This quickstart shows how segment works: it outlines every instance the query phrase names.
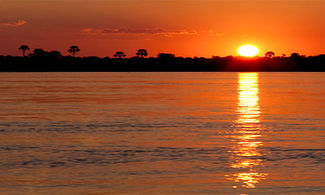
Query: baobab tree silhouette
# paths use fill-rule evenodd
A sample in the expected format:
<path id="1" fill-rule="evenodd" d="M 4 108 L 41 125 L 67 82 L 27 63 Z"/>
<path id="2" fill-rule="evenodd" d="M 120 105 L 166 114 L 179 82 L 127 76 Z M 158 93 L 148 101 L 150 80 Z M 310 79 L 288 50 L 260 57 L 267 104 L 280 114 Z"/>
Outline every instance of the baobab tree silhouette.
<path id="1" fill-rule="evenodd" d="M 25 56 L 25 52 L 28 50 L 30 50 L 29 46 L 25 45 L 21 45 L 19 48 L 20 51 L 21 49 L 23 56 L 24 58 Z"/>
<path id="2" fill-rule="evenodd" d="M 121 59 L 121 58 L 126 57 L 126 54 L 122 51 L 117 51 L 114 55 L 114 57 L 117 57 Z"/>
<path id="3" fill-rule="evenodd" d="M 74 58 L 77 52 L 78 53 L 80 50 L 81 49 L 77 46 L 71 46 L 69 50 L 67 51 L 73 55 Z"/>
<path id="4" fill-rule="evenodd" d="M 147 50 L 143 49 L 139 49 L 136 54 L 138 57 L 144 57 L 148 55 L 148 54 Z"/>

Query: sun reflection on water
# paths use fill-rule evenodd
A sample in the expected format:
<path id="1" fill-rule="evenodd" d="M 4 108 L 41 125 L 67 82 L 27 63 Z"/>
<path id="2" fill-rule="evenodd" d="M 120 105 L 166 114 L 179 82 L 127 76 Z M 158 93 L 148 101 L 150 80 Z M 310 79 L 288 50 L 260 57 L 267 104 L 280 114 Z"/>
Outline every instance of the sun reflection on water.
<path id="1" fill-rule="evenodd" d="M 235 169 L 235 172 L 230 179 L 238 183 L 242 183 L 242 187 L 247 188 L 255 188 L 257 183 L 264 179 L 268 174 L 259 172 L 258 168 L 262 166 L 261 154 L 260 147 L 264 144 L 257 139 L 261 137 L 261 131 L 260 118 L 261 110 L 259 104 L 259 96 L 258 73 L 239 73 L 238 78 L 238 101 L 237 110 L 238 118 L 235 123 L 235 132 L 233 138 L 236 144 L 230 152 L 232 153 L 234 159 L 231 167 Z M 237 189 L 237 186 L 233 187 Z"/>

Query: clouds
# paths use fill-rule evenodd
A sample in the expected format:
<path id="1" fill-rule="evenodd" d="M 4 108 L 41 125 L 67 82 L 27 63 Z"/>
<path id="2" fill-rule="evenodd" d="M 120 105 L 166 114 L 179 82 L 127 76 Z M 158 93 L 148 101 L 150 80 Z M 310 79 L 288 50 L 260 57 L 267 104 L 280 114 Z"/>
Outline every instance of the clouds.
<path id="1" fill-rule="evenodd" d="M 209 33 L 210 36 L 213 37 L 218 37 L 223 36 L 226 34 L 222 33 L 212 30 L 210 30 Z"/>
<path id="2" fill-rule="evenodd" d="M 197 35 L 198 33 L 197 31 L 193 30 L 179 30 L 173 31 L 165 29 L 157 28 L 136 29 L 122 28 L 107 28 L 101 29 L 87 28 L 80 31 L 83 33 L 89 34 L 104 35 L 110 35 L 115 34 L 124 35 L 122 34 L 128 35 L 126 34 L 133 35 L 158 35 L 166 37 L 172 37 L 182 35 Z"/>
<path id="3" fill-rule="evenodd" d="M 10 22 L 0 23 L 0 25 L 10 27 L 17 27 L 22 26 L 28 23 L 26 22 L 28 21 L 23 20 L 19 20 L 15 22 Z"/>
<path id="4" fill-rule="evenodd" d="M 151 35 L 165 37 L 169 37 L 190 36 L 202 36 L 217 37 L 221 37 L 225 36 L 225 34 L 218 31 L 213 30 L 205 31 L 200 31 L 184 29 L 182 30 L 169 30 L 161 28 L 145 28 L 141 29 L 139 28 L 135 29 L 129 28 L 108 28 L 100 29 L 90 28 L 86 28 L 81 30 L 81 33 L 85 34 L 94 35 L 98 35 L 102 36 L 109 35 L 123 35 L 127 36 L 127 35 L 131 36 L 132 35 L 136 36 L 147 35 Z"/>

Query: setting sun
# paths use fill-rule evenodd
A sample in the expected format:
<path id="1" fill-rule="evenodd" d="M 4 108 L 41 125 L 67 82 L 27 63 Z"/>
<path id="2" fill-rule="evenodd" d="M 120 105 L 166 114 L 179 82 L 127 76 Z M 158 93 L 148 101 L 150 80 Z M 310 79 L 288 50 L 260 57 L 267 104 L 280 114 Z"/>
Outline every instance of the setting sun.
<path id="1" fill-rule="evenodd" d="M 246 57 L 252 57 L 256 56 L 259 52 L 258 48 L 252 45 L 243 45 L 245 46 L 241 46 L 238 50 L 239 55 Z"/>

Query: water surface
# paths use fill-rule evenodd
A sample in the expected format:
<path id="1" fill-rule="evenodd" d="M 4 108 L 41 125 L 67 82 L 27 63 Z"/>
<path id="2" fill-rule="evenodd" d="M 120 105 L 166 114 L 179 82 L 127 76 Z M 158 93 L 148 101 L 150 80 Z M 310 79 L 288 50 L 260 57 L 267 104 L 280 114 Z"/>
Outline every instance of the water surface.
<path id="1" fill-rule="evenodd" d="M 180 194 L 325 194 L 325 73 L 320 73 L 0 73 L 0 194 Z"/>

